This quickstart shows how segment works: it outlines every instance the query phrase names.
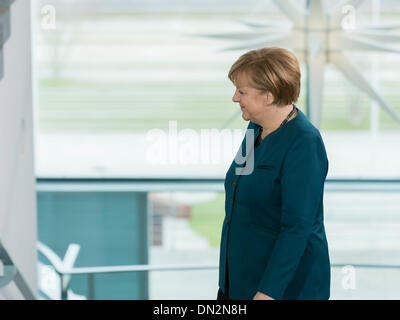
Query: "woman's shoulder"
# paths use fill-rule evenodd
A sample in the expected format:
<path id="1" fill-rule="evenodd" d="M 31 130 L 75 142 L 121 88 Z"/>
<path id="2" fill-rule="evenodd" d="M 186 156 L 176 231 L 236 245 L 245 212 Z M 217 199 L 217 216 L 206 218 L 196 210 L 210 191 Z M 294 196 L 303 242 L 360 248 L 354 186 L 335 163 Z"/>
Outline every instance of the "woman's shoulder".
<path id="1" fill-rule="evenodd" d="M 293 137 L 295 140 L 304 138 L 308 137 L 310 138 L 314 137 L 318 138 L 322 140 L 322 138 L 319 129 L 312 124 L 312 123 L 307 117 L 300 109 L 296 121 L 293 122 L 292 130 L 291 130 Z"/>
<path id="2" fill-rule="evenodd" d="M 311 123 L 311 121 L 300 111 L 296 122 L 293 122 L 290 132 L 287 137 L 288 138 L 287 143 L 286 156 L 288 157 L 292 156 L 297 157 L 301 154 L 307 153 L 320 155 L 321 158 L 326 158 L 327 156 L 325 145 L 319 129 Z"/>

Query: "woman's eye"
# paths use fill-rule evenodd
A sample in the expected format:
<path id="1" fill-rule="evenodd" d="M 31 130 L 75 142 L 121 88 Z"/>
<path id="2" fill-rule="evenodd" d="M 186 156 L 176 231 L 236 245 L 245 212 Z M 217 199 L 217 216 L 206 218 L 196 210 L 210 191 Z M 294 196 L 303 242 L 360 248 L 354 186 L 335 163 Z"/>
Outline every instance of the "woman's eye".
<path id="1" fill-rule="evenodd" d="M 243 92 L 241 91 L 238 92 L 241 94 L 243 94 Z"/>

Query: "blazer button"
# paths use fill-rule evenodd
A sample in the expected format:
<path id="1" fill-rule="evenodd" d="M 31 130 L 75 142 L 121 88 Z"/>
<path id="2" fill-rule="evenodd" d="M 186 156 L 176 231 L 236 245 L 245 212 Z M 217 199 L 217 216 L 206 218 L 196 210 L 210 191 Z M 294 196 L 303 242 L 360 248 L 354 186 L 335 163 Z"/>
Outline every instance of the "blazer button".
<path id="1" fill-rule="evenodd" d="M 229 224 L 230 220 L 230 218 L 227 218 L 226 220 L 226 224 Z"/>
<path id="2" fill-rule="evenodd" d="M 237 183 L 235 179 L 233 182 L 233 186 L 236 186 Z"/>
<path id="3" fill-rule="evenodd" d="M 233 205 L 233 199 L 230 200 L 231 205 Z"/>

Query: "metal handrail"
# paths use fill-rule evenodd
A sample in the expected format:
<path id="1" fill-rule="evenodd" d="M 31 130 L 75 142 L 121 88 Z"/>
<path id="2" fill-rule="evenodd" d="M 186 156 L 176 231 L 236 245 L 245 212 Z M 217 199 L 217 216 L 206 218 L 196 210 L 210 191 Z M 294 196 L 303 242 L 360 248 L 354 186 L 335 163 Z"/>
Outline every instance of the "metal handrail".
<path id="1" fill-rule="evenodd" d="M 89 277 L 89 295 L 90 299 L 94 299 L 94 274 L 117 273 L 126 273 L 146 271 L 176 271 L 199 270 L 208 270 L 217 269 L 219 265 L 195 265 L 191 264 L 183 265 L 133 265 L 111 266 L 83 267 L 73 267 L 73 264 L 65 264 L 65 257 L 63 262 L 54 251 L 39 241 L 37 241 L 37 250 L 50 262 L 54 270 L 60 276 L 60 289 L 61 293 L 60 295 L 62 300 L 66 300 L 67 298 L 71 277 L 72 275 L 85 274 Z"/>
<path id="2" fill-rule="evenodd" d="M 89 274 L 112 273 L 136 272 L 145 271 L 173 271 L 196 270 L 207 270 L 214 269 L 218 268 L 218 265 L 198 265 L 194 264 L 166 265 L 155 265 L 144 264 L 140 265 L 132 265 L 110 266 L 84 267 L 78 267 L 72 268 L 63 274 L 73 275 L 76 274 Z"/>
<path id="3" fill-rule="evenodd" d="M 14 282 L 25 299 L 30 300 L 36 300 L 36 298 L 28 284 L 11 258 L 7 250 L 0 239 L 0 261 L 2 261 L 4 268 L 3 276 L 0 276 L 0 288 L 7 286 L 10 282 L 14 281 Z"/>
<path id="4" fill-rule="evenodd" d="M 147 271 L 175 271 L 198 270 L 209 270 L 218 269 L 219 265 L 218 264 L 202 265 L 191 264 L 171 265 L 156 265 L 145 264 L 141 265 L 132 265 L 110 266 L 82 267 L 74 267 L 67 270 L 60 271 L 55 268 L 56 272 L 63 275 L 93 274 L 116 273 L 134 272 Z M 358 268 L 371 268 L 400 269 L 400 265 L 384 264 L 374 264 L 332 263 L 331 268 L 350 266 Z"/>
<path id="5" fill-rule="evenodd" d="M 88 274 L 111 273 L 137 272 L 140 271 L 162 271 L 195 270 L 202 270 L 213 269 L 218 268 L 218 265 L 210 264 L 212 265 L 199 265 L 191 264 L 181 265 L 183 264 L 175 265 L 151 265 L 147 264 L 135 265 L 106 266 L 86 267 L 71 267 L 65 266 L 63 262 L 54 251 L 39 241 L 38 240 L 37 245 L 37 250 L 47 258 L 56 272 L 60 275 Z"/>
<path id="6" fill-rule="evenodd" d="M 224 192 L 224 178 L 61 178 L 51 177 L 53 178 L 38 177 L 36 180 L 36 190 L 39 192 L 54 191 L 52 192 L 78 191 L 82 192 L 89 191 L 126 191 L 139 192 L 168 191 L 208 191 Z M 360 191 L 369 192 L 400 192 L 400 179 L 349 179 L 327 178 L 325 184 L 325 191 L 352 191 L 356 192 Z"/>
<path id="7" fill-rule="evenodd" d="M 348 264 L 340 263 L 334 263 L 330 265 L 332 266 L 330 267 L 344 267 L 351 266 L 357 268 L 374 268 L 393 269 L 400 269 L 400 265 L 386 264 L 360 264 L 346 263 Z"/>

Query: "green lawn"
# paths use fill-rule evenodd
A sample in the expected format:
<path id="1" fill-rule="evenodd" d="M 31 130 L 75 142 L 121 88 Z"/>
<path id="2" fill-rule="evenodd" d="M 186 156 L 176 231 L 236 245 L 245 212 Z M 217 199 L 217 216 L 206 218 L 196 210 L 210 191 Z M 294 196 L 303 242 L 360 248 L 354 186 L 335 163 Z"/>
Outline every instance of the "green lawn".
<path id="1" fill-rule="evenodd" d="M 189 82 L 171 81 L 166 83 L 156 82 L 150 84 L 136 83 L 101 83 L 62 79 L 47 80 L 40 81 L 39 88 L 39 103 L 40 131 L 45 132 L 144 132 L 153 128 L 168 129 L 169 120 L 178 120 L 178 129 L 190 128 L 195 129 L 218 128 L 229 119 L 237 110 L 236 104 L 231 101 L 233 86 L 227 81 Z M 350 113 L 351 100 L 345 93 L 338 95 L 326 95 L 323 102 L 321 130 L 339 131 L 346 130 L 368 130 L 370 119 L 369 107 L 371 102 L 367 95 L 361 95 L 357 102 L 361 118 L 358 123 L 352 123 Z M 398 125 L 381 110 L 380 124 L 382 129 L 399 130 Z M 392 91 L 384 95 L 386 100 L 400 114 L 400 95 Z M 246 127 L 239 114 L 227 127 L 232 129 Z M 299 108 L 305 112 L 305 96 L 301 95 L 297 104 Z M 329 87 L 341 86 L 337 83 L 329 83 Z"/>
<path id="2" fill-rule="evenodd" d="M 224 12 L 208 15 L 186 12 L 183 17 L 180 13 L 160 14 L 156 16 L 136 12 L 83 12 L 72 15 L 61 10 L 58 14 L 58 29 L 54 32 L 39 31 L 36 38 L 38 74 L 39 127 L 40 132 L 144 132 L 153 128 L 168 129 L 168 120 L 178 120 L 178 128 L 220 128 L 239 108 L 231 101 L 235 89 L 227 78 L 228 69 L 241 52 L 218 53 L 217 48 L 229 46 L 230 42 L 211 38 L 197 37 L 191 34 L 218 32 L 221 28 L 228 30 L 240 27 L 236 19 L 246 13 Z M 333 131 L 368 130 L 369 126 L 370 100 L 366 94 L 358 94 L 358 90 L 343 77 L 333 77 L 327 72 L 325 79 L 321 129 Z M 398 80 L 394 76 L 380 80 L 381 92 L 389 104 L 400 114 L 400 93 L 398 89 Z M 379 62 L 382 73 L 390 70 L 395 76 L 400 69 L 400 58 L 383 55 Z M 399 125 L 382 111 L 380 130 L 399 130 Z M 370 60 L 367 54 L 353 59 L 359 69 L 368 77 Z M 359 122 L 351 123 L 350 107 L 358 105 L 361 117 Z M 228 128 L 246 128 L 240 115 L 229 124 Z M 305 112 L 305 84 L 303 75 L 302 92 L 298 105 Z M 251 12 L 252 19 L 265 19 L 266 12 Z M 384 12 L 381 17 L 393 15 L 398 13 Z M 280 20 L 276 17 L 268 16 L 269 20 Z"/>
<path id="3" fill-rule="evenodd" d="M 220 243 L 220 239 L 221 235 L 222 225 L 225 214 L 224 202 L 225 198 L 225 193 L 223 192 L 218 194 L 216 198 L 210 202 L 193 205 L 191 209 L 191 214 L 189 222 L 191 227 L 199 233 L 206 237 L 212 247 L 218 247 Z"/>

